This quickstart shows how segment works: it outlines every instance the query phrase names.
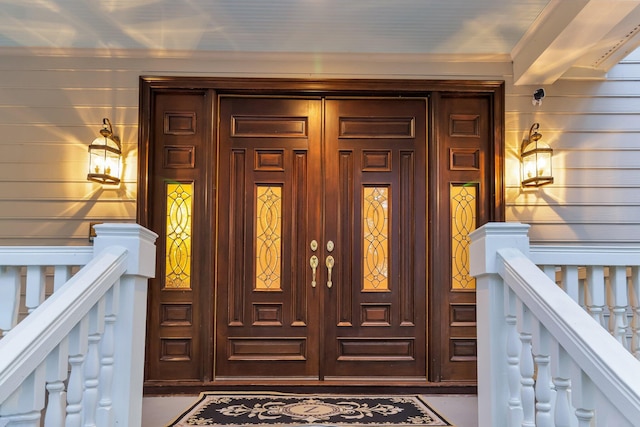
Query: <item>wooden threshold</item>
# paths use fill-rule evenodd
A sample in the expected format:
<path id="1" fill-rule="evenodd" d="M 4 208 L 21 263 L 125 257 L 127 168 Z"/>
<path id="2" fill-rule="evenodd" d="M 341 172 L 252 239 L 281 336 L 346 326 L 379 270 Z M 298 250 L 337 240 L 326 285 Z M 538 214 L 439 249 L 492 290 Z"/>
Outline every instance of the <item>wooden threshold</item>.
<path id="1" fill-rule="evenodd" d="M 390 394 L 452 394 L 477 395 L 477 383 L 455 382 L 419 382 L 414 381 L 403 383 L 389 383 L 369 381 L 356 384 L 351 381 L 308 381 L 287 384 L 280 381 L 273 381 L 269 382 L 264 380 L 260 382 L 246 381 L 218 381 L 206 383 L 198 383 L 180 382 L 157 384 L 144 384 L 144 396 L 176 395 L 185 394 L 198 394 L 205 391 L 272 391 L 296 393 L 333 393 L 356 394 L 377 394 L 381 393 Z"/>

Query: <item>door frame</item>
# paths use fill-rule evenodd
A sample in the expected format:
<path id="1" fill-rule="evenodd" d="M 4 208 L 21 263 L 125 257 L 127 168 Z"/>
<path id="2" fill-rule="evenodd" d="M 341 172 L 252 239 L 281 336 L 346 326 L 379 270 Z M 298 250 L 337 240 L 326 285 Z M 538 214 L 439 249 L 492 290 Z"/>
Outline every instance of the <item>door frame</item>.
<path id="1" fill-rule="evenodd" d="M 211 97 L 206 115 L 213 131 L 207 137 L 208 149 L 198 154 L 216 162 L 217 148 L 215 121 L 219 94 L 287 95 L 366 96 L 430 97 L 434 93 L 486 96 L 490 101 L 491 152 L 487 154 L 489 173 L 493 178 L 487 191 L 492 201 L 489 221 L 504 221 L 504 81 L 438 80 L 317 79 L 233 78 L 161 76 L 140 76 L 139 112 L 137 223 L 148 228 L 152 223 L 152 204 L 150 198 L 150 184 L 153 176 L 152 151 L 153 123 L 151 123 L 155 94 L 196 90 L 204 91 Z M 427 144 L 427 186 L 430 197 L 428 203 L 427 233 L 432 246 L 435 235 L 430 226 L 440 210 L 438 205 L 445 195 L 440 195 L 437 183 L 437 168 L 429 166 L 439 157 L 439 144 Z M 201 368 L 201 382 L 159 381 L 145 383 L 145 393 L 186 391 L 196 391 L 212 384 L 225 386 L 213 378 L 213 362 Z M 434 333 L 442 308 L 435 303 L 442 298 L 438 289 L 431 285 L 432 277 L 431 273 L 427 279 L 427 321 L 428 349 L 439 342 L 439 333 Z M 216 202 L 208 198 L 202 206 L 204 222 L 202 232 L 216 239 Z M 203 319 L 214 319 L 214 306 L 215 290 L 211 287 L 203 287 L 197 297 L 202 303 L 200 315 Z M 205 360 L 213 360 L 213 322 L 205 322 L 201 324 L 200 335 L 203 344 L 201 357 Z M 436 141 L 441 130 L 436 116 L 438 97 L 431 97 L 428 112 L 427 141 Z M 423 386 L 438 385 L 440 356 L 437 352 L 427 351 L 430 356 L 427 362 L 429 381 Z M 215 261 L 214 244 L 210 248 L 194 247 L 203 259 Z M 211 269 L 202 269 L 200 283 L 214 283 L 216 273 Z M 208 171 L 206 178 L 207 192 L 215 188 L 216 172 Z M 427 261 L 428 271 L 433 271 L 435 253 L 429 246 Z M 148 307 L 148 319 L 155 301 L 150 295 Z M 475 384 L 447 384 L 451 386 L 472 386 Z"/>

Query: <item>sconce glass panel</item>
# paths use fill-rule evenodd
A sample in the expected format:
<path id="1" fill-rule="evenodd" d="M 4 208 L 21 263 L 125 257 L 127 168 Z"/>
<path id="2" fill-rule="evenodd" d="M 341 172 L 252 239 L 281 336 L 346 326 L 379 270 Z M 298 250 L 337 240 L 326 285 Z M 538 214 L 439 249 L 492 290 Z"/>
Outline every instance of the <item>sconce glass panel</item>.
<path id="1" fill-rule="evenodd" d="M 526 146 L 521 156 L 522 162 L 522 185 L 526 187 L 531 186 L 537 187 L 549 183 L 553 183 L 552 162 L 552 158 L 553 150 L 544 144 L 537 142 Z"/>

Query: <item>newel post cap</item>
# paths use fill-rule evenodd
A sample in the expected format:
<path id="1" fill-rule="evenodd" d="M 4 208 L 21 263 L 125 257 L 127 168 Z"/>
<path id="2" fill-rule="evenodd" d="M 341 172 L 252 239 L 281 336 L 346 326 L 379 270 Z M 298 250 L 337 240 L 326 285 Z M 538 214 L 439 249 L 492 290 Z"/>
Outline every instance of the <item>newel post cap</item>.
<path id="1" fill-rule="evenodd" d="M 145 228 L 138 224 L 128 223 L 105 223 L 105 224 L 95 224 L 96 236 L 94 240 L 94 254 L 98 254 L 109 246 L 118 246 L 125 247 L 128 251 L 128 258 L 126 274 L 135 275 L 151 278 L 155 276 L 156 247 L 155 242 L 158 236 L 157 234 Z"/>
<path id="2" fill-rule="evenodd" d="M 469 236 L 471 240 L 470 249 L 470 275 L 475 276 L 497 273 L 496 254 L 499 249 L 506 248 L 515 248 L 520 250 L 525 256 L 529 257 L 529 242 L 528 231 L 531 225 L 513 222 L 492 222 L 486 224 L 470 233 Z"/>

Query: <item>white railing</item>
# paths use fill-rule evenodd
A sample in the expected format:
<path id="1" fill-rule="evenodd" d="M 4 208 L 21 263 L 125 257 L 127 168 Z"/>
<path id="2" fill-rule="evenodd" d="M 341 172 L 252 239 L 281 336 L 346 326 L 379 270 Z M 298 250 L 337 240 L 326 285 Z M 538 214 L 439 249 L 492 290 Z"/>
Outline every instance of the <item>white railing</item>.
<path id="1" fill-rule="evenodd" d="M 574 255 L 568 248 L 530 247 L 527 235 L 528 225 L 509 223 L 489 223 L 471 234 L 471 272 L 477 279 L 478 365 L 478 417 L 480 427 L 513 426 L 636 426 L 640 417 L 640 363 L 621 343 L 628 330 L 625 319 L 636 295 L 638 259 L 619 249 L 618 254 L 598 255 L 598 250 L 573 247 Z M 610 323 L 601 320 L 605 311 L 611 311 Z"/>
<path id="2" fill-rule="evenodd" d="M 155 272 L 155 234 L 135 224 L 103 224 L 95 226 L 97 234 L 93 248 L 57 248 L 52 251 L 39 247 L 30 252 L 28 248 L 0 248 L 0 309 L 5 333 L 0 342 L 0 426 L 139 426 L 141 421 L 147 281 Z M 25 270 L 25 303 L 30 313 L 18 324 L 17 314 L 22 275 Z M 45 271 L 54 268 L 54 293 L 45 299 Z M 64 284 L 62 278 L 86 263 Z"/>
<path id="3" fill-rule="evenodd" d="M 606 329 L 629 351 L 639 360 L 640 358 L 640 246 L 622 246 L 618 247 L 604 246 L 530 246 L 530 258 L 575 301 L 579 303 L 600 325 Z"/>

